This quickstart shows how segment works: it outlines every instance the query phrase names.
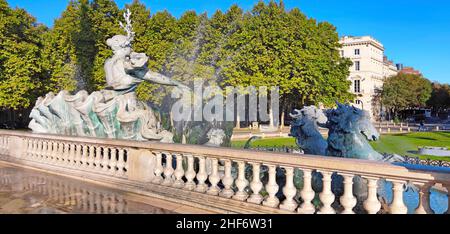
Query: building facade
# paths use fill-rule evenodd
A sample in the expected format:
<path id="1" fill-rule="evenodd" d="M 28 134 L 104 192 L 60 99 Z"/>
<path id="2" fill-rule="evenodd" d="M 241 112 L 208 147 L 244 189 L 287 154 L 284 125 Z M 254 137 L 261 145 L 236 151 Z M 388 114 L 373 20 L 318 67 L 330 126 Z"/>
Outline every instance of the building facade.
<path id="1" fill-rule="evenodd" d="M 384 53 L 384 46 L 377 40 L 370 36 L 352 37 L 354 36 L 346 36 L 339 39 L 342 46 L 340 52 L 342 57 L 350 58 L 354 65 L 350 69 L 350 75 L 348 79 L 352 82 L 350 89 L 357 96 L 353 104 L 354 106 L 369 112 L 373 120 L 378 120 L 384 117 L 380 100 L 379 93 L 383 85 L 385 79 L 398 73 L 397 67 L 393 62 L 388 60 Z"/>

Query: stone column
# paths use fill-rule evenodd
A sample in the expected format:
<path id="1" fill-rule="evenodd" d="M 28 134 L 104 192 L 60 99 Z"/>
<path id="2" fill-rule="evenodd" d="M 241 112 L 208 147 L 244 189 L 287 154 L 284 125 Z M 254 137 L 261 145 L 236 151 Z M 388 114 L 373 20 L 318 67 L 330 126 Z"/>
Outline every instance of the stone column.
<path id="1" fill-rule="evenodd" d="M 152 182 L 152 183 L 157 184 L 161 184 L 163 180 L 162 175 L 164 169 L 162 165 L 162 156 L 161 152 L 156 152 L 156 163 L 155 172 L 155 176 Z"/>
<path id="2" fill-rule="evenodd" d="M 223 178 L 222 177 L 222 182 L 224 186 L 224 188 L 219 195 L 226 198 L 231 198 L 234 194 L 234 192 L 231 187 L 233 184 L 234 180 L 231 174 L 231 161 L 229 160 L 225 160 L 225 174 Z"/>
<path id="3" fill-rule="evenodd" d="M 246 165 L 244 161 L 238 161 L 238 177 L 235 183 L 238 189 L 238 190 L 234 196 L 233 195 L 233 199 L 243 201 L 247 199 L 248 195 L 245 191 L 244 191 L 248 184 L 248 182 L 245 177 L 245 165 Z"/>
<path id="4" fill-rule="evenodd" d="M 174 171 L 172 163 L 173 158 L 172 154 L 168 153 L 164 153 L 166 156 L 166 162 L 164 172 L 164 180 L 162 183 L 162 185 L 166 186 L 170 186 L 172 185 L 174 181 L 172 177 Z"/>
<path id="5" fill-rule="evenodd" d="M 250 163 L 252 164 L 253 174 L 253 179 L 250 185 L 251 190 L 252 188 L 252 193 L 248 200 L 246 201 L 248 202 L 256 204 L 261 204 L 261 203 L 263 200 L 263 198 L 260 192 L 263 187 L 263 185 L 260 179 L 260 168 L 261 164 L 259 163 Z"/>
<path id="6" fill-rule="evenodd" d="M 184 171 L 182 163 L 183 161 L 183 156 L 180 154 L 176 154 L 176 169 L 174 173 L 175 179 L 175 181 L 172 185 L 173 187 L 178 188 L 183 188 L 184 186 L 183 175 L 184 177 Z"/>
<path id="7" fill-rule="evenodd" d="M 185 174 L 187 181 L 185 184 L 185 185 L 184 189 L 189 190 L 194 190 L 196 185 L 195 186 L 195 182 L 192 180 L 195 178 L 196 174 L 194 168 L 194 157 L 191 155 L 187 155 L 188 163 L 188 168 Z"/>
<path id="8" fill-rule="evenodd" d="M 369 214 L 375 214 L 379 211 L 381 207 L 381 203 L 379 201 L 377 197 L 377 186 L 378 178 L 372 177 L 363 177 L 368 180 L 368 195 L 367 199 L 362 203 L 364 207 L 368 213 Z"/>
<path id="9" fill-rule="evenodd" d="M 303 214 L 314 214 L 315 210 L 315 206 L 311 203 L 315 196 L 315 192 L 313 191 L 311 182 L 312 176 L 312 170 L 308 169 L 302 169 L 303 173 L 303 181 L 304 183 L 302 191 L 300 193 L 301 197 L 304 201 L 298 209 L 297 212 Z"/>
<path id="10" fill-rule="evenodd" d="M 298 206 L 296 202 L 295 202 L 293 198 L 294 198 L 297 192 L 297 190 L 294 185 L 293 181 L 294 177 L 294 168 L 290 167 L 285 167 L 286 173 L 286 184 L 283 189 L 283 194 L 284 194 L 286 198 L 285 199 L 280 206 L 280 208 L 286 210 L 290 211 L 294 211 L 297 207 Z"/>
<path id="11" fill-rule="evenodd" d="M 212 171 L 210 175 L 209 176 L 209 182 L 212 184 L 207 192 L 207 194 L 212 195 L 218 195 L 220 191 L 220 189 L 217 185 L 219 181 L 220 183 L 220 177 L 218 171 L 218 159 L 215 158 L 211 159 L 212 169 Z"/>
<path id="12" fill-rule="evenodd" d="M 323 204 L 322 208 L 320 209 L 318 213 L 321 214 L 334 214 L 336 213 L 334 209 L 331 206 L 335 199 L 335 195 L 332 193 L 331 188 L 331 178 L 332 172 L 324 171 L 319 171 L 322 173 L 323 177 L 323 190 L 319 195 L 320 199 Z"/>
<path id="13" fill-rule="evenodd" d="M 195 189 L 196 192 L 204 193 L 207 191 L 208 187 L 205 183 L 205 182 L 208 177 L 207 173 L 206 172 L 206 166 L 205 157 L 201 156 L 198 156 L 199 162 L 199 170 L 196 177 L 198 182 L 198 183 Z"/>
<path id="14" fill-rule="evenodd" d="M 278 191 L 279 187 L 276 181 L 276 166 L 274 165 L 267 165 L 269 168 L 269 180 L 266 186 L 266 191 L 267 191 L 269 195 L 268 196 L 263 203 L 264 206 L 273 207 L 277 207 L 279 204 L 279 199 L 275 196 Z"/>
<path id="15" fill-rule="evenodd" d="M 353 209 L 357 202 L 357 201 L 353 194 L 353 177 L 355 177 L 351 174 L 347 174 L 341 173 L 341 174 L 344 178 L 344 193 L 342 197 L 341 195 L 340 202 L 344 207 L 344 211 L 340 214 L 354 214 Z"/>
<path id="16" fill-rule="evenodd" d="M 387 180 L 390 181 L 393 183 L 393 200 L 390 206 L 390 213 L 393 214 L 406 214 L 407 212 L 407 208 L 404 203 L 403 200 L 403 193 L 404 189 L 403 187 L 405 182 L 404 181 L 394 180 Z"/>

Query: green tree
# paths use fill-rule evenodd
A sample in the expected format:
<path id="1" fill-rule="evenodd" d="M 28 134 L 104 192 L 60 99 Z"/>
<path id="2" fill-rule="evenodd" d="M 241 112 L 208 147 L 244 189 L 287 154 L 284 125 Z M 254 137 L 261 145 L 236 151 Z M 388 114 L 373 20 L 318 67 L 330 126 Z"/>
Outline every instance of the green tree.
<path id="1" fill-rule="evenodd" d="M 147 29 L 143 35 L 143 40 L 147 43 L 141 48 L 134 48 L 138 51 L 146 53 L 149 58 L 148 66 L 151 70 L 159 72 L 163 74 L 167 74 L 169 59 L 175 48 L 175 43 L 178 38 L 178 27 L 176 18 L 172 16 L 169 12 L 165 11 L 161 12 L 158 12 L 152 16 L 149 21 Z M 143 100 L 151 101 L 157 104 L 160 104 L 166 93 L 165 88 L 155 84 L 144 82 L 137 87 L 137 94 L 140 99 Z"/>
<path id="2" fill-rule="evenodd" d="M 442 84 L 435 82 L 432 85 L 432 91 L 430 99 L 427 102 L 427 106 L 432 108 L 436 111 L 439 111 L 444 110 L 450 108 L 450 85 L 448 84 Z"/>
<path id="3" fill-rule="evenodd" d="M 352 100 L 353 96 L 347 91 L 350 84 L 347 80 L 351 63 L 348 59 L 341 58 L 338 53 L 339 39 L 335 28 L 328 23 L 321 23 L 317 24 L 315 20 L 309 19 L 296 8 L 287 13 L 282 1 L 278 4 L 272 1 L 268 4 L 260 1 L 250 13 L 245 14 L 242 27 L 233 34 L 228 46 L 232 51 L 230 58 L 223 68 L 224 83 L 233 86 L 278 86 L 280 90 L 282 108 L 293 102 L 297 105 L 316 104 L 323 103 L 328 106 L 333 105 L 335 100 L 344 101 Z"/>
<path id="4" fill-rule="evenodd" d="M 23 108 L 27 108 L 33 103 L 37 96 L 41 94 L 42 83 L 44 78 L 44 71 L 41 60 L 41 55 L 42 39 L 41 35 L 45 32 L 46 28 L 36 24 L 36 20 L 24 10 L 19 8 L 11 9 L 4 0 L 0 0 L 0 108 L 5 108 L 17 110 Z"/>
<path id="5" fill-rule="evenodd" d="M 93 62 L 96 54 L 94 35 L 92 31 L 92 23 L 90 20 L 90 6 L 88 0 L 71 0 L 59 19 L 54 21 L 54 27 L 44 37 L 43 58 L 46 68 L 50 74 L 49 81 L 46 86 L 48 91 L 57 92 L 63 90 L 74 91 L 84 89 L 91 91 L 91 82 Z"/>
<path id="6" fill-rule="evenodd" d="M 431 95 L 432 90 L 431 83 L 426 79 L 421 76 L 413 74 L 408 74 L 400 73 L 396 75 L 386 79 L 383 85 L 382 92 L 382 102 L 383 104 L 395 118 L 398 117 L 398 112 L 407 108 L 424 107 Z"/>

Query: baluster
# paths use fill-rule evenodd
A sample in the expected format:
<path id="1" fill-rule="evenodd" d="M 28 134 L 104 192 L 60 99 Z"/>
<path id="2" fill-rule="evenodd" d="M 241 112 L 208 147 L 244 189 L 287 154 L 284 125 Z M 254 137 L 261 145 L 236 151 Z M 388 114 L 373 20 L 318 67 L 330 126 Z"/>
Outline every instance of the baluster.
<path id="1" fill-rule="evenodd" d="M 86 145 L 82 145 L 82 152 L 80 160 L 81 165 L 80 165 L 83 169 L 87 169 L 87 163 L 89 155 L 88 154 L 88 146 Z"/>
<path id="2" fill-rule="evenodd" d="M 162 165 L 162 154 L 160 152 L 156 152 L 156 162 L 155 173 L 155 177 L 152 182 L 156 184 L 161 184 L 163 180 L 162 175 L 164 169 Z"/>
<path id="3" fill-rule="evenodd" d="M 290 167 L 285 167 L 286 173 L 286 184 L 283 189 L 283 194 L 284 194 L 286 198 L 285 199 L 280 206 L 280 208 L 286 210 L 290 211 L 294 211 L 297 207 L 298 206 L 297 202 L 293 199 L 297 193 L 297 189 L 295 188 L 293 180 L 294 180 L 294 168 Z"/>
<path id="4" fill-rule="evenodd" d="M 428 184 L 420 183 L 418 182 L 414 184 L 420 187 L 419 194 L 419 202 L 418 206 L 415 210 L 415 214 L 432 214 L 434 213 L 430 206 L 430 187 L 432 187 Z"/>
<path id="5" fill-rule="evenodd" d="M 269 169 L 269 180 L 265 187 L 269 195 L 268 196 L 263 203 L 264 206 L 273 207 L 277 207 L 279 204 L 279 200 L 276 196 L 277 191 L 278 193 L 279 187 L 276 181 L 276 166 L 274 165 L 267 165 Z"/>
<path id="6" fill-rule="evenodd" d="M 224 188 L 219 195 L 223 197 L 230 198 L 233 196 L 234 192 L 231 187 L 233 184 L 234 180 L 231 174 L 231 167 L 232 169 L 231 161 L 229 160 L 224 160 L 225 164 L 225 174 L 223 178 L 222 179 L 222 183 L 224 186 Z"/>
<path id="7" fill-rule="evenodd" d="M 82 165 L 81 161 L 82 153 L 82 146 L 80 144 L 76 144 L 75 147 L 75 154 L 74 165 L 77 167 L 81 167 Z"/>
<path id="8" fill-rule="evenodd" d="M 38 150 L 37 148 L 38 155 L 38 159 L 41 163 L 43 161 L 44 155 L 43 142 L 42 140 L 38 140 Z"/>
<path id="9" fill-rule="evenodd" d="M 115 214 L 116 212 L 116 203 L 115 194 L 113 193 L 111 193 L 109 198 L 110 200 L 110 212 L 111 214 Z"/>
<path id="10" fill-rule="evenodd" d="M 102 157 L 101 159 L 102 151 L 102 147 L 101 147 L 97 145 L 96 147 L 95 160 L 95 169 L 97 172 L 101 170 L 101 163 Z"/>
<path id="11" fill-rule="evenodd" d="M 235 183 L 238 189 L 238 190 L 234 196 L 233 195 L 233 199 L 237 200 L 242 201 L 246 200 L 248 196 L 247 192 L 245 190 L 249 183 L 246 179 L 245 176 L 245 169 L 246 163 L 243 161 L 237 161 L 238 165 L 238 177 Z"/>
<path id="12" fill-rule="evenodd" d="M 322 208 L 320 209 L 318 213 L 321 214 L 335 214 L 335 211 L 331 206 L 335 199 L 335 197 L 331 190 L 331 177 L 332 173 L 327 171 L 319 171 L 322 173 L 323 177 L 323 189 L 319 196 L 320 199 L 323 204 Z"/>
<path id="13" fill-rule="evenodd" d="M 32 148 L 31 149 L 31 156 L 33 159 L 37 159 L 37 153 L 36 155 L 37 145 L 37 140 L 35 139 L 31 139 Z"/>
<path id="14" fill-rule="evenodd" d="M 47 160 L 46 160 L 48 163 L 51 162 L 52 159 L 53 147 L 52 141 L 47 141 Z"/>
<path id="15" fill-rule="evenodd" d="M 407 208 L 404 203 L 403 200 L 403 187 L 405 182 L 404 181 L 394 180 L 387 180 L 393 183 L 393 200 L 389 208 L 391 214 L 406 214 L 407 212 Z"/>
<path id="16" fill-rule="evenodd" d="M 195 191 L 197 192 L 204 193 L 207 191 L 208 187 L 205 183 L 205 182 L 208 177 L 207 173 L 206 172 L 206 164 L 205 157 L 201 156 L 196 157 L 199 159 L 199 170 L 196 177 L 198 181 L 197 187 L 196 187 Z"/>
<path id="17" fill-rule="evenodd" d="M 59 149 L 59 151 L 57 155 L 58 160 L 57 163 L 58 165 L 62 165 L 63 164 L 64 150 L 64 143 L 60 142 L 59 145 L 58 151 Z"/>
<path id="18" fill-rule="evenodd" d="M 120 148 L 119 149 L 118 159 L 117 166 L 118 170 L 117 172 L 117 176 L 122 177 L 125 175 L 124 168 L 125 164 L 124 159 L 124 149 Z"/>
<path id="19" fill-rule="evenodd" d="M 41 161 L 42 153 L 43 153 L 42 146 L 42 141 L 40 140 L 38 140 L 36 154 L 37 152 L 37 157 L 39 161 Z"/>
<path id="20" fill-rule="evenodd" d="M 207 194 L 212 195 L 218 195 L 220 191 L 220 189 L 217 185 L 219 181 L 220 183 L 220 177 L 218 171 L 218 159 L 214 158 L 211 159 L 212 170 L 211 174 L 209 176 L 209 182 L 212 184 L 207 192 Z"/>
<path id="21" fill-rule="evenodd" d="M 57 155 L 59 151 L 57 150 L 59 150 L 58 147 L 58 142 L 54 141 L 52 141 L 52 147 L 51 162 L 52 164 L 56 164 L 57 162 Z"/>
<path id="22" fill-rule="evenodd" d="M 315 210 L 315 206 L 311 203 L 315 196 L 315 192 L 312 188 L 312 170 L 306 169 L 302 169 L 303 173 L 303 183 L 304 183 L 302 191 L 300 193 L 302 200 L 303 198 L 303 202 L 301 205 L 298 209 L 297 212 L 303 214 L 314 214 Z"/>
<path id="23" fill-rule="evenodd" d="M 172 154 L 168 153 L 164 153 L 166 157 L 166 163 L 164 171 L 164 180 L 161 185 L 170 186 L 174 183 L 174 179 L 172 177 L 174 172 L 173 165 L 173 158 Z"/>
<path id="24" fill-rule="evenodd" d="M 75 145 L 73 144 L 69 144 L 69 152 L 68 165 L 71 166 L 75 165 Z"/>
<path id="25" fill-rule="evenodd" d="M 70 150 L 70 145 L 69 143 L 65 143 L 64 145 L 63 160 L 63 164 L 67 164 L 67 165 L 69 164 Z"/>
<path id="26" fill-rule="evenodd" d="M 7 145 L 6 147 L 5 137 L 1 136 L 3 137 L 0 137 L 0 154 L 4 154 L 6 153 L 6 149 Z"/>
<path id="27" fill-rule="evenodd" d="M 28 155 L 27 153 L 28 157 L 28 158 L 32 159 L 33 157 L 33 139 L 27 138 L 28 146 L 28 151 L 27 149 Z"/>
<path id="28" fill-rule="evenodd" d="M 95 192 L 95 198 L 96 214 L 101 214 L 102 212 L 102 201 L 100 192 Z"/>
<path id="29" fill-rule="evenodd" d="M 117 151 L 116 153 L 117 149 L 116 148 L 112 148 L 110 149 L 111 157 L 111 158 L 109 162 L 109 174 L 114 175 L 116 174 L 117 170 L 116 171 L 117 161 Z"/>
<path id="30" fill-rule="evenodd" d="M 102 193 L 102 209 L 104 214 L 108 214 L 110 213 L 109 211 L 110 203 L 109 198 L 107 194 L 108 193 Z"/>
<path id="31" fill-rule="evenodd" d="M 95 149 L 93 145 L 89 145 L 89 152 L 88 159 L 87 161 L 89 165 L 88 166 L 89 169 L 92 170 L 95 168 L 94 162 L 95 160 Z"/>
<path id="32" fill-rule="evenodd" d="M 125 176 L 127 175 L 129 168 L 129 160 L 128 155 L 127 153 L 127 157 L 124 157 L 124 162 Z M 124 152 L 128 153 L 129 151 L 128 149 L 124 149 Z"/>
<path id="33" fill-rule="evenodd" d="M 27 158 L 31 158 L 31 145 L 32 147 L 31 140 L 29 138 L 25 138 L 27 143 L 27 148 L 26 152 L 27 154 L 26 153 Z M 3 152 L 4 154 L 4 151 Z"/>
<path id="34" fill-rule="evenodd" d="M 37 159 L 36 151 L 37 147 L 37 141 L 34 139 L 30 139 L 31 143 L 30 157 L 33 159 Z"/>
<path id="35" fill-rule="evenodd" d="M 118 198 L 117 196 L 117 212 L 118 214 L 122 214 L 124 212 L 125 208 L 125 200 L 124 202 L 123 197 L 119 196 Z"/>
<path id="36" fill-rule="evenodd" d="M 354 214 L 353 209 L 356 205 L 357 201 L 353 194 L 353 177 L 355 177 L 351 174 L 340 173 L 344 178 L 344 194 L 341 196 L 340 201 L 344 208 L 344 211 L 341 212 L 341 214 Z"/>
<path id="37" fill-rule="evenodd" d="M 32 144 L 31 157 L 35 159 L 37 159 L 37 140 L 35 139 L 31 139 Z"/>
<path id="38" fill-rule="evenodd" d="M 180 154 L 175 154 L 176 156 L 176 170 L 174 171 L 174 175 L 176 179 L 172 186 L 176 188 L 183 188 L 184 186 L 183 175 L 184 177 L 183 160 L 183 156 Z"/>
<path id="39" fill-rule="evenodd" d="M 260 192 L 263 187 L 263 185 L 260 179 L 260 163 L 250 163 L 252 166 L 253 174 L 253 178 L 251 184 L 250 182 L 250 187 L 252 191 L 252 193 L 248 199 L 247 198 L 247 202 L 256 204 L 260 204 L 263 200 L 263 198 Z"/>
<path id="40" fill-rule="evenodd" d="M 110 151 L 109 147 L 105 147 L 104 149 L 103 147 L 103 151 L 102 170 L 105 174 L 106 173 L 109 171 L 108 165 L 109 167 L 109 160 L 110 162 L 109 157 L 110 157 L 109 153 Z"/>
<path id="41" fill-rule="evenodd" d="M 195 182 L 192 180 L 195 178 L 196 174 L 194 170 L 194 159 L 192 155 L 187 155 L 188 163 L 188 168 L 185 174 L 187 181 L 185 184 L 184 189 L 189 190 L 193 190 L 195 187 Z"/>
<path id="42" fill-rule="evenodd" d="M 95 212 L 95 204 L 94 195 L 92 191 L 89 191 L 88 194 L 88 201 L 89 213 L 91 213 L 91 214 Z"/>
<path id="43" fill-rule="evenodd" d="M 48 161 L 47 160 L 48 152 L 48 145 L 47 141 L 43 141 L 42 146 L 42 157 L 44 162 Z"/>
<path id="44" fill-rule="evenodd" d="M 82 211 L 87 212 L 89 208 L 88 199 L 89 194 L 88 193 L 85 189 L 82 189 L 82 194 L 81 198 L 82 206 Z"/>

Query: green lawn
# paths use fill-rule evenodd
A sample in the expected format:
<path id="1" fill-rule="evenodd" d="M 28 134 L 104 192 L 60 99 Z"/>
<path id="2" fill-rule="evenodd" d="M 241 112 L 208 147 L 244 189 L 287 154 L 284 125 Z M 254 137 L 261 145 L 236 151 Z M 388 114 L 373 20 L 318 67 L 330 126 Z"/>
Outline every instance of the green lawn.
<path id="1" fill-rule="evenodd" d="M 418 156 L 421 158 L 427 158 L 439 160 L 443 160 L 450 161 L 450 157 L 420 156 L 415 153 L 420 146 L 425 146 L 450 147 L 450 132 L 413 132 L 415 133 L 403 134 L 382 135 L 380 141 L 372 142 L 371 143 L 375 150 L 379 152 L 386 153 L 394 153 L 402 155 L 414 156 Z"/>
<path id="2" fill-rule="evenodd" d="M 450 157 L 419 156 L 415 153 L 420 146 L 431 146 L 446 147 L 450 148 L 450 132 L 414 132 L 412 133 L 398 134 L 382 135 L 380 140 L 371 143 L 375 150 L 381 153 L 393 153 L 401 155 L 418 156 L 421 158 L 426 158 L 450 161 Z M 291 147 L 296 145 L 294 138 L 265 138 L 267 139 L 262 139 L 252 142 L 252 147 L 279 147 L 286 146 Z M 246 141 L 238 140 L 232 142 L 232 147 L 238 148 L 242 148 Z"/>
<path id="3" fill-rule="evenodd" d="M 251 143 L 252 148 L 253 147 L 281 147 L 286 146 L 291 147 L 296 146 L 295 139 L 291 137 L 289 138 L 269 138 L 256 140 Z M 232 141 L 232 147 L 235 148 L 243 148 L 246 142 L 246 140 L 235 140 L 237 141 Z"/>

